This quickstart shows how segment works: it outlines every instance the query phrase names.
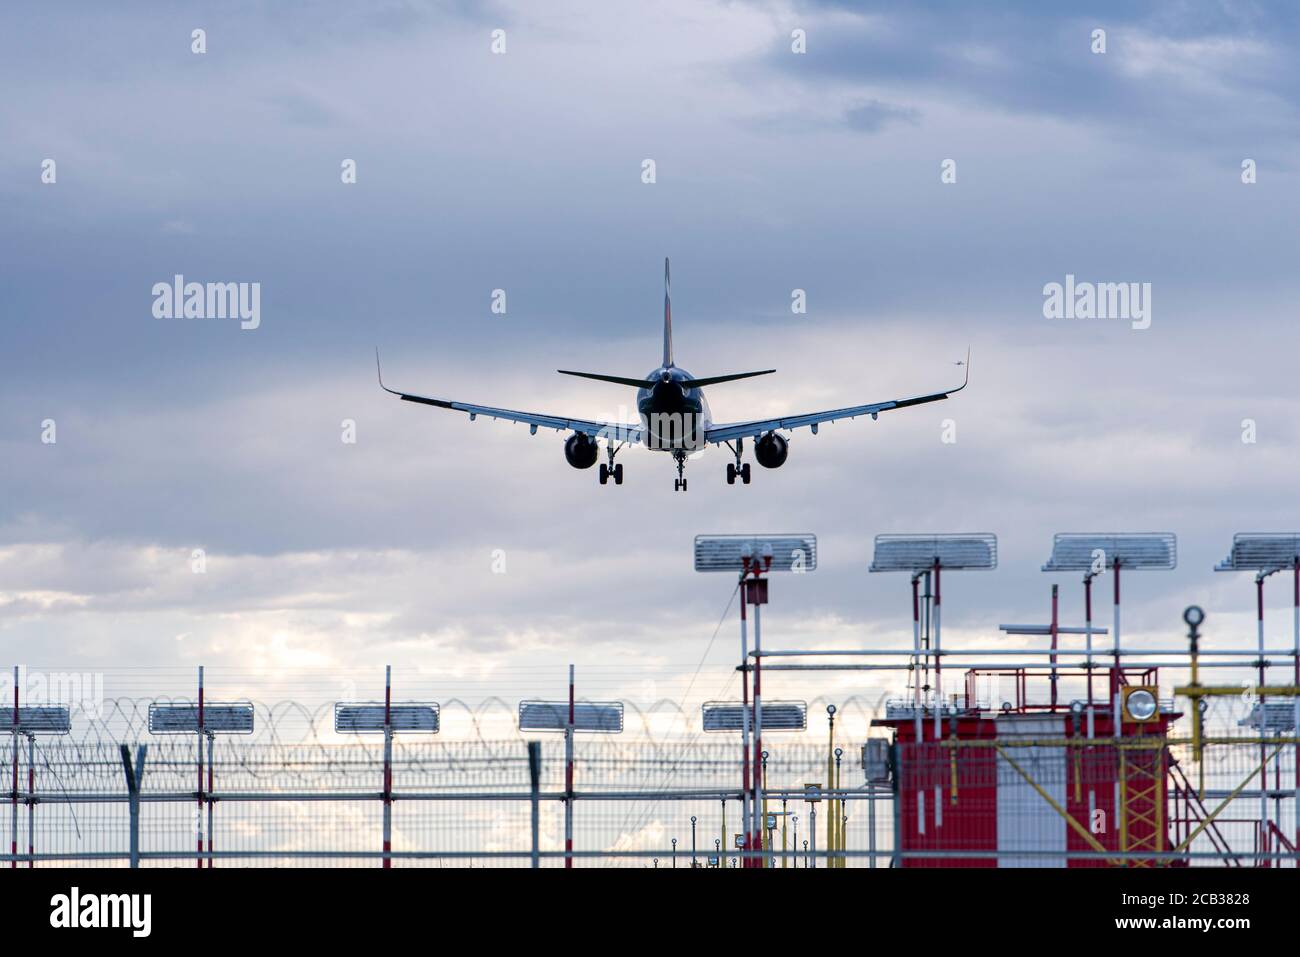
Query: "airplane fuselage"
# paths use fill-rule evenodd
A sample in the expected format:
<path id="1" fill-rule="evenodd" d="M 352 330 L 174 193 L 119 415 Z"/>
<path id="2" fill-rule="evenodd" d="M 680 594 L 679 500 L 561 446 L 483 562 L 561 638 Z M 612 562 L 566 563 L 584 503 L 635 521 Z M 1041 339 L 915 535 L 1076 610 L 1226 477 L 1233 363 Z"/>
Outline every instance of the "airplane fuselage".
<path id="1" fill-rule="evenodd" d="M 693 452 L 705 447 L 705 434 L 711 423 L 711 416 L 702 389 L 691 387 L 693 377 L 683 369 L 671 365 L 659 367 L 647 374 L 646 380 L 654 380 L 654 388 L 640 388 L 637 393 L 637 407 L 643 431 L 645 447 L 653 450 Z"/>

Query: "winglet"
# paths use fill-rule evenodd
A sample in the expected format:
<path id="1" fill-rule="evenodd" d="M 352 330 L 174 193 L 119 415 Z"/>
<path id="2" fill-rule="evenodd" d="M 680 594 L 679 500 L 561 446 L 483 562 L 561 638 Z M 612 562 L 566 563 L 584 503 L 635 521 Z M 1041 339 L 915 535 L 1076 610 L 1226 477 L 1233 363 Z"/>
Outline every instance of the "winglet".
<path id="1" fill-rule="evenodd" d="M 403 394 L 389 388 L 383 383 L 382 376 L 382 370 L 380 364 L 379 349 L 376 346 L 376 362 L 378 381 L 381 388 L 390 393 L 398 395 Z"/>
<path id="2" fill-rule="evenodd" d="M 666 257 L 664 283 L 665 288 L 664 303 L 664 329 L 663 352 L 663 367 L 673 367 L 673 358 L 671 312 L 670 283 L 670 266 L 668 257 Z"/>

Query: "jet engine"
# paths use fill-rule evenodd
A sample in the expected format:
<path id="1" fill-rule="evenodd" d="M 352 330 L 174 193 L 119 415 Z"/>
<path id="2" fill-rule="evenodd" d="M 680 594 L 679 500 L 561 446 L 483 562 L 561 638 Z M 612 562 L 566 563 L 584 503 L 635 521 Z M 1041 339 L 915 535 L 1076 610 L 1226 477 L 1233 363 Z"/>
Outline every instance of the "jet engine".
<path id="1" fill-rule="evenodd" d="M 598 446 L 596 440 L 584 433 L 575 433 L 566 440 L 564 446 L 564 453 L 568 464 L 577 469 L 586 469 L 591 467 L 596 463 L 598 455 Z"/>
<path id="2" fill-rule="evenodd" d="M 786 439 L 774 432 L 767 432 L 755 443 L 754 454 L 757 461 L 761 466 L 770 469 L 778 468 L 784 464 L 788 455 L 788 443 Z"/>

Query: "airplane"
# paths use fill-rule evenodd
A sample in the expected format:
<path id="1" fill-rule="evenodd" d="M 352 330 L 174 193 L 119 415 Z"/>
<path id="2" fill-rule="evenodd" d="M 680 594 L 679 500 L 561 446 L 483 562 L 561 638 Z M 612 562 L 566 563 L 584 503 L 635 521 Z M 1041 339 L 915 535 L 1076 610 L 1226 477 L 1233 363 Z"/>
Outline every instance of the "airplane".
<path id="1" fill-rule="evenodd" d="M 751 484 L 750 463 L 742 462 L 745 438 L 752 439 L 757 464 L 769 469 L 779 468 L 788 460 L 789 442 L 781 433 L 808 426 L 815 435 L 821 423 L 867 415 L 876 420 L 880 412 L 943 400 L 966 387 L 969 381 L 969 349 L 966 356 L 964 382 L 955 388 L 926 395 L 798 415 L 714 425 L 703 391 L 704 387 L 771 374 L 774 369 L 696 378 L 674 363 L 669 259 L 665 259 L 664 285 L 663 352 L 661 365 L 642 378 L 563 370 L 558 373 L 635 388 L 639 423 L 630 423 L 589 420 L 510 410 L 400 392 L 385 385 L 376 349 L 377 370 L 380 387 L 406 401 L 467 413 L 473 422 L 479 415 L 527 424 L 534 435 L 539 427 L 573 433 L 564 442 L 565 459 L 574 469 L 591 469 L 599 457 L 599 440 L 603 440 L 607 462 L 599 464 L 599 484 L 623 484 L 623 466 L 614 457 L 626 446 L 638 445 L 672 454 L 678 470 L 674 490 L 688 490 L 684 473 L 687 456 L 710 445 L 727 445 L 736 460 L 726 466 L 727 484 Z"/>

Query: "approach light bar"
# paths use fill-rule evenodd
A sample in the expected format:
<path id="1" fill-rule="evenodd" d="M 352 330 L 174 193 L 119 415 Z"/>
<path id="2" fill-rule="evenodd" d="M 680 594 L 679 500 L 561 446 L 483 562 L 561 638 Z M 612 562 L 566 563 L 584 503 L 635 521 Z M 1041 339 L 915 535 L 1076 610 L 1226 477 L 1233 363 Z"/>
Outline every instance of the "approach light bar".
<path id="1" fill-rule="evenodd" d="M 933 568 L 937 560 L 942 569 L 993 569 L 997 567 L 997 537 L 990 533 L 971 533 L 967 534 L 937 535 L 885 534 L 876 535 L 873 560 L 868 571 L 875 572 L 906 571 L 915 573 Z"/>
<path id="2" fill-rule="evenodd" d="M 1266 571 L 1292 567 L 1300 558 L 1300 534 L 1239 533 L 1234 535 L 1232 548 L 1227 558 L 1215 566 L 1215 571 L 1236 571 L 1241 570 Z"/>
<path id="3" fill-rule="evenodd" d="M 1295 728 L 1295 705 L 1290 701 L 1264 701 L 1262 709 L 1260 701 L 1254 704 L 1250 713 L 1247 717 L 1237 722 L 1239 727 L 1247 727 L 1264 732 L 1275 733 L 1289 732 Z"/>
<path id="4" fill-rule="evenodd" d="M 574 731 L 609 733 L 622 733 L 624 725 L 624 706 L 622 702 L 594 702 L 584 701 L 574 703 Z M 568 701 L 545 701 L 534 700 L 519 702 L 519 731 L 563 732 L 567 728 L 570 707 Z"/>
<path id="5" fill-rule="evenodd" d="M 1052 635 L 1053 629 L 1051 625 L 1002 624 L 998 626 L 1001 631 L 1008 635 L 1041 636 Z M 1076 626 L 1058 626 L 1054 629 L 1057 635 L 1084 635 L 1103 636 L 1107 634 L 1107 628 L 1095 626 L 1091 628 Z"/>
<path id="6" fill-rule="evenodd" d="M 804 731 L 807 726 L 807 706 L 805 702 L 773 701 L 762 703 L 763 731 Z M 743 730 L 744 706 L 741 702 L 706 702 L 702 707 L 703 732 L 738 732 Z M 753 724 L 753 706 L 750 705 L 751 727 Z"/>
<path id="7" fill-rule="evenodd" d="M 334 713 L 334 730 L 338 733 L 384 733 L 386 705 L 381 702 L 336 702 Z M 438 703 L 428 702 L 416 703 L 406 702 L 392 704 L 387 707 L 389 726 L 393 732 L 413 732 L 438 733 L 440 729 L 440 707 Z"/>
<path id="8" fill-rule="evenodd" d="M 204 703 L 202 731 L 212 733 L 227 733 L 248 734 L 254 731 L 254 705 L 250 702 L 218 703 Z M 148 713 L 148 731 L 153 734 L 196 733 L 200 730 L 199 721 L 199 709 L 197 704 L 155 704 L 150 705 Z"/>
<path id="9" fill-rule="evenodd" d="M 1117 563 L 1124 569 L 1174 569 L 1177 563 L 1177 541 L 1174 533 L 1113 533 L 1107 534 L 1059 533 L 1054 536 L 1052 555 L 1042 568 L 1044 572 L 1065 571 L 1089 571 L 1096 567 L 1099 560 L 1105 569 L 1113 569 Z"/>
<path id="10" fill-rule="evenodd" d="M 19 706 L 18 711 L 18 720 L 16 730 L 22 734 L 66 734 L 70 732 L 70 708 L 59 706 Z M 14 708 L 0 708 L 0 732 L 14 730 Z"/>
<path id="11" fill-rule="evenodd" d="M 694 542 L 695 572 L 728 572 L 739 574 L 746 570 L 746 559 L 758 562 L 762 572 L 802 572 L 815 570 L 817 566 L 817 540 L 815 534 L 725 535 L 696 535 Z"/>

